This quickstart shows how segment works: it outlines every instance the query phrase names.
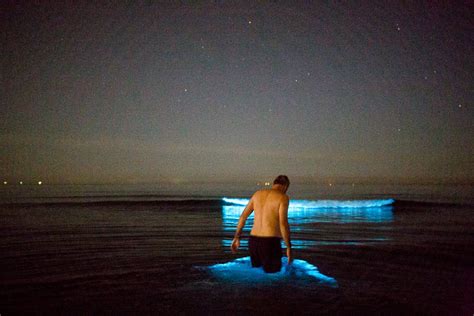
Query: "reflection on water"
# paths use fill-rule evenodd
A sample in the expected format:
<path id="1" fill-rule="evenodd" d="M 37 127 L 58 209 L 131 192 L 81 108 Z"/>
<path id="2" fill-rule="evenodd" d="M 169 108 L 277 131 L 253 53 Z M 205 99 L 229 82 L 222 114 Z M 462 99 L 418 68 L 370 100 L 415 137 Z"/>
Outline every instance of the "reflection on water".
<path id="1" fill-rule="evenodd" d="M 250 257 L 242 257 L 226 263 L 216 264 L 209 267 L 209 270 L 215 277 L 240 284 L 250 284 L 272 282 L 279 280 L 286 280 L 290 279 L 294 282 L 295 280 L 314 282 L 333 287 L 338 287 L 337 281 L 333 278 L 320 273 L 317 267 L 303 260 L 296 259 L 289 266 L 286 257 L 282 258 L 282 263 L 283 265 L 281 271 L 276 273 L 265 273 L 262 268 L 254 268 L 251 266 Z"/>
<path id="2" fill-rule="evenodd" d="M 348 241 L 324 241 L 310 240 L 292 239 L 291 241 L 293 249 L 306 249 L 315 247 L 319 246 L 338 245 L 342 244 L 347 245 L 365 245 L 378 243 L 389 240 L 383 237 L 377 238 L 371 238 L 366 240 Z M 241 239 L 240 244 L 240 249 L 244 250 L 248 249 L 248 239 Z M 229 237 L 229 239 L 222 239 L 222 246 L 227 249 L 231 246 L 232 241 Z"/>
<path id="3" fill-rule="evenodd" d="M 321 201 L 304 201 L 300 200 L 295 203 L 291 203 L 288 213 L 289 224 L 293 233 L 305 232 L 312 228 L 309 225 L 317 223 L 333 223 L 337 224 L 360 223 L 387 223 L 393 221 L 393 207 L 389 205 L 387 206 L 369 207 L 368 205 L 379 204 L 383 204 L 394 200 L 377 200 L 349 201 L 323 201 L 323 204 L 317 204 Z M 224 198 L 225 203 L 222 207 L 222 223 L 224 231 L 233 233 L 235 230 L 244 205 L 249 201 L 245 199 L 228 199 Z M 349 240 L 323 241 L 295 239 L 295 235 L 292 240 L 293 246 L 297 249 L 306 249 L 321 245 L 344 244 L 351 244 L 356 245 L 360 244 L 375 243 L 386 240 L 385 236 L 367 239 Z M 244 228 L 244 232 L 249 232 L 253 224 L 253 212 L 249 217 Z M 229 237 L 222 240 L 222 246 L 226 248 L 230 247 L 231 241 Z M 243 249 L 247 249 L 247 240 L 243 239 L 240 244 Z M 366 205 L 366 207 L 354 207 L 354 205 Z M 334 205 L 331 207 L 322 207 L 322 205 Z M 234 204 L 226 204 L 232 202 L 238 202 L 238 205 Z M 312 208 L 308 206 L 311 205 L 319 205 Z M 342 205 L 352 205 L 349 207 L 342 207 Z"/>
<path id="4" fill-rule="evenodd" d="M 322 223 L 320 222 L 343 223 L 366 222 L 389 222 L 393 220 L 393 206 L 384 206 L 382 207 L 358 208 L 316 208 L 312 209 L 308 208 L 298 208 L 294 207 L 289 209 L 288 214 L 288 219 L 290 224 Z M 224 229 L 233 227 L 234 229 L 243 210 L 243 206 L 233 205 L 223 205 L 222 211 L 223 219 Z M 246 227 L 251 227 L 250 222 L 253 222 L 253 212 L 249 217 Z"/>

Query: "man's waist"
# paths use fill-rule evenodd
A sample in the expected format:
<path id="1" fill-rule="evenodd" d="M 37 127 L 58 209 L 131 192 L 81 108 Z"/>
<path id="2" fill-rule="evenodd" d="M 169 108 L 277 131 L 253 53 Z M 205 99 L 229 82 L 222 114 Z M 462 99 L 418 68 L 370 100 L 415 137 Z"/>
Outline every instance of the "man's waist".
<path id="1" fill-rule="evenodd" d="M 260 235 L 250 234 L 249 238 L 264 239 L 277 239 L 281 240 L 282 237 L 277 235 Z"/>

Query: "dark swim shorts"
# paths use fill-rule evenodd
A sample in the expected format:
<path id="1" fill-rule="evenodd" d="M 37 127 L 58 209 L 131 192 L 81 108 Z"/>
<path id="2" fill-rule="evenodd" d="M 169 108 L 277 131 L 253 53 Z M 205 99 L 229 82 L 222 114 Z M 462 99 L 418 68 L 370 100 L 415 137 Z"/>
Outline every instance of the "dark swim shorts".
<path id="1" fill-rule="evenodd" d="M 266 237 L 254 236 L 250 235 L 249 240 L 249 249 L 251 260 L 252 267 L 262 267 L 263 265 L 263 270 L 267 273 L 271 273 L 280 272 L 282 264 L 281 263 L 282 253 L 281 242 L 281 238 L 277 237 Z"/>

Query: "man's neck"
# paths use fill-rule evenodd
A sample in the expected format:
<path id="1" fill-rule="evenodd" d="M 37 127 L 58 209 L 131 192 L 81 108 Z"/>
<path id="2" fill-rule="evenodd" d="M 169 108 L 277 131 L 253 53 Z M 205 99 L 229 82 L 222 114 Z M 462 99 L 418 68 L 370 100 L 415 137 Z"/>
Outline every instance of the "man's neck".
<path id="1" fill-rule="evenodd" d="M 279 184 L 274 184 L 272 187 L 272 189 L 280 191 L 283 193 L 285 193 L 286 189 L 285 191 L 285 187 Z"/>

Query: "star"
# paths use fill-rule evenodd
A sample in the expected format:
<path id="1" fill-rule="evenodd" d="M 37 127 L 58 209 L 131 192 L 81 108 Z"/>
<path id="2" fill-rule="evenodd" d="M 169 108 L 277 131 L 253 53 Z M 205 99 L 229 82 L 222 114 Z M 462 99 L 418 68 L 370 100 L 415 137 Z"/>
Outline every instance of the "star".
<path id="1" fill-rule="evenodd" d="M 458 107 L 461 108 L 462 106 L 462 104 L 459 104 Z"/>

